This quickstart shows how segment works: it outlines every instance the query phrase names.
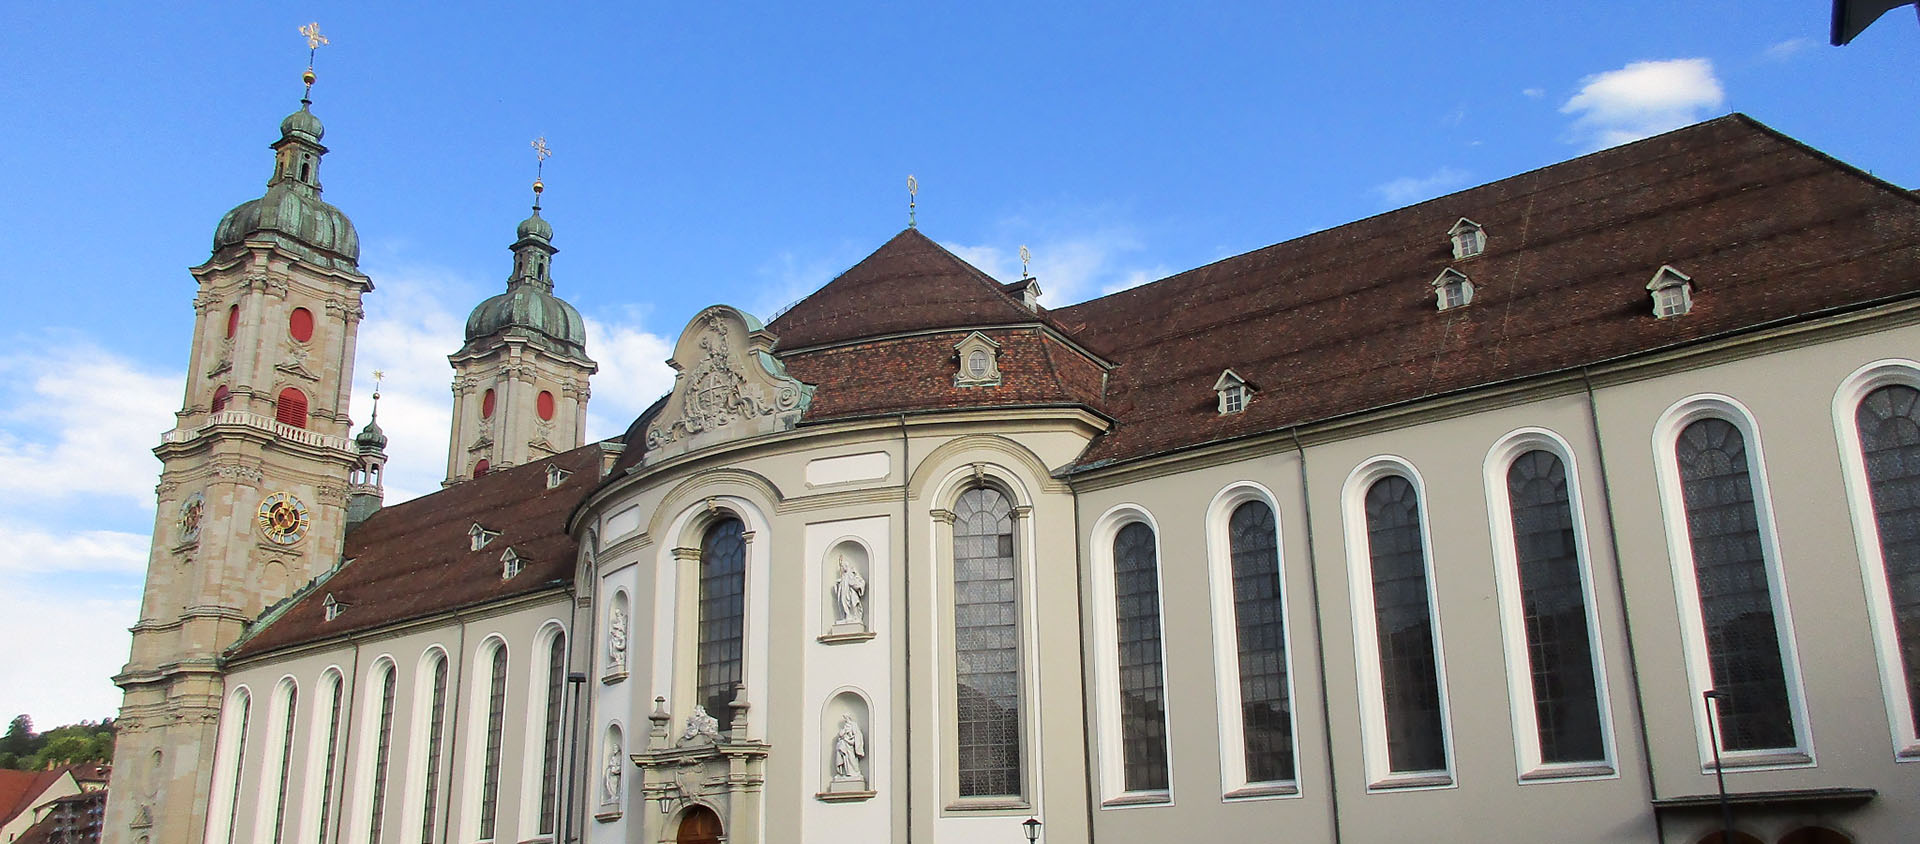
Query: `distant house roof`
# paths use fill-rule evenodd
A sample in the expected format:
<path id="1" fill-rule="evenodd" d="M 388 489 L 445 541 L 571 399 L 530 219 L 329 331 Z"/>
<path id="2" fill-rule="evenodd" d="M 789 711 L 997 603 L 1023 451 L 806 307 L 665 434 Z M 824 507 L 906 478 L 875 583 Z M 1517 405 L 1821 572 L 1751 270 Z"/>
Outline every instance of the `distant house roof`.
<path id="1" fill-rule="evenodd" d="M 72 778 L 67 767 L 45 771 L 28 771 L 0 769 L 0 826 L 9 823 L 32 809 L 49 801 L 47 793 L 55 788 L 62 778 Z M 79 786 L 75 783 L 72 790 L 77 791 Z"/>

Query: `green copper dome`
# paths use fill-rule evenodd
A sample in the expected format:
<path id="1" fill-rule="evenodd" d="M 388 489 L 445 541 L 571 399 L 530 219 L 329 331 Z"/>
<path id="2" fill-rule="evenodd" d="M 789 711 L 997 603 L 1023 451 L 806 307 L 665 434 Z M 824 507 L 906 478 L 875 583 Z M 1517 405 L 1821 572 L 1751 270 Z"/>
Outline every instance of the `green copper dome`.
<path id="1" fill-rule="evenodd" d="M 517 239 L 536 238 L 549 241 L 553 238 L 553 230 L 551 224 L 543 219 L 536 208 L 530 217 L 520 223 L 516 230 Z"/>
<path id="2" fill-rule="evenodd" d="M 345 214 L 320 198 L 319 163 L 326 150 L 319 142 L 325 128 L 304 105 L 281 122 L 281 139 L 272 146 L 276 153 L 275 171 L 264 196 L 242 203 L 229 211 L 217 225 L 213 244 L 214 252 L 249 241 L 269 241 L 302 259 L 324 267 L 356 271 L 360 248 L 356 230 Z"/>
<path id="3" fill-rule="evenodd" d="M 558 342 L 575 348 L 567 350 L 577 353 L 583 351 L 586 341 L 584 320 L 574 307 L 551 293 L 532 284 L 514 284 L 505 292 L 486 299 L 473 310 L 466 324 L 465 337 L 468 343 L 502 332 L 512 331 Z"/>
<path id="4" fill-rule="evenodd" d="M 291 114 L 282 121 L 280 128 L 283 138 L 299 136 L 303 139 L 315 144 L 320 142 L 324 134 L 324 128 L 320 120 L 308 108 L 304 107 Z"/>
<path id="5" fill-rule="evenodd" d="M 377 423 L 377 409 L 376 415 L 353 439 L 361 452 L 374 451 L 383 451 L 389 440 Z"/>

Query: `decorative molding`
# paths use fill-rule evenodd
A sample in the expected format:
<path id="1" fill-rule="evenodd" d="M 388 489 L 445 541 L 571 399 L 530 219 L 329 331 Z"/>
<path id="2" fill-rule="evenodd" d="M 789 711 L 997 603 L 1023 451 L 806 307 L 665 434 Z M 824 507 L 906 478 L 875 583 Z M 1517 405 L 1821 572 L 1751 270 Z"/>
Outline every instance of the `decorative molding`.
<path id="1" fill-rule="evenodd" d="M 953 386 L 962 388 L 981 387 L 992 387 L 1000 385 L 1002 377 L 998 365 L 1001 345 L 979 331 L 974 331 L 955 345 L 955 361 L 957 365 Z"/>
<path id="2" fill-rule="evenodd" d="M 680 454 L 734 440 L 793 429 L 812 400 L 813 388 L 788 375 L 783 365 L 770 353 L 776 339 L 751 317 L 729 306 L 712 306 L 695 317 L 681 335 L 669 364 L 677 371 L 675 387 L 657 420 L 647 431 L 645 462 L 650 465 Z"/>

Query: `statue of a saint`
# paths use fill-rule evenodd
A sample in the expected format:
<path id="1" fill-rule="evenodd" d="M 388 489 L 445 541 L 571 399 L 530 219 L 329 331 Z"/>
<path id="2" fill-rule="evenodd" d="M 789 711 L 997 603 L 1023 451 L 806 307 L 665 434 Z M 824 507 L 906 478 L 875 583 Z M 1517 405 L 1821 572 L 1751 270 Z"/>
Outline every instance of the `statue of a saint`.
<path id="1" fill-rule="evenodd" d="M 606 760 L 602 785 L 602 803 L 606 805 L 617 805 L 620 799 L 623 768 L 622 749 L 619 742 L 616 738 L 610 741 L 608 755 Z"/>
<path id="2" fill-rule="evenodd" d="M 856 569 L 851 561 L 843 554 L 840 559 L 839 572 L 833 586 L 833 592 L 838 608 L 837 624 L 865 624 L 864 599 L 867 588 L 867 582 Z"/>
<path id="3" fill-rule="evenodd" d="M 722 742 L 718 720 L 708 714 L 702 704 L 694 704 L 692 713 L 687 719 L 678 743 L 684 745 L 704 738 L 715 744 Z"/>
<path id="4" fill-rule="evenodd" d="M 865 777 L 860 760 L 867 755 L 864 737 L 852 714 L 843 714 L 839 724 L 839 729 L 834 741 L 833 776 L 834 780 L 857 780 L 864 781 Z"/>
<path id="5" fill-rule="evenodd" d="M 608 627 L 608 655 L 607 660 L 609 672 L 625 671 L 627 664 L 628 630 L 628 621 L 625 609 L 617 606 L 611 612 Z"/>

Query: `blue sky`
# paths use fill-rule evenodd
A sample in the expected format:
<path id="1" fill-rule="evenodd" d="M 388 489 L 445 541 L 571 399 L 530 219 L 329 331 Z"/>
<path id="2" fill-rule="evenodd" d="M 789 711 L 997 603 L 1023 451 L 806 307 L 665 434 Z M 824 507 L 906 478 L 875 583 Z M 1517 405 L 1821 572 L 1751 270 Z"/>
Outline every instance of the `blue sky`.
<path id="1" fill-rule="evenodd" d="M 1846 49 L 1826 46 L 1827 2 L 1623 2 L 1577 5 L 1487 0 L 1471 4 L 1182 4 L 1182 8 L 1119 9 L 1108 3 L 467 4 L 455 15 L 424 4 L 12 4 L 0 14 L 0 167 L 11 189 L 0 210 L 10 320 L 0 335 L 0 578 L 0 714 L 29 712 L 41 726 L 114 715 L 120 696 L 106 679 L 124 663 L 153 521 L 154 447 L 180 405 L 195 285 L 185 269 L 207 259 L 213 226 L 227 209 L 262 192 L 279 119 L 297 106 L 306 53 L 296 27 L 316 19 L 333 43 L 319 52 L 314 110 L 327 123 L 326 196 L 356 221 L 374 291 L 362 326 L 354 410 L 363 419 L 373 368 L 390 373 L 381 418 L 394 443 L 388 501 L 433 490 L 444 470 L 450 354 L 468 309 L 505 283 L 513 227 L 527 212 L 535 135 L 550 141 L 545 214 L 557 230 L 556 290 L 586 313 L 597 360 L 589 435 L 614 435 L 671 380 L 662 361 L 686 318 L 718 300 L 767 316 L 858 260 L 906 224 L 905 176 L 918 176 L 920 228 L 1005 281 L 1018 276 L 1021 244 L 1056 306 L 1736 109 L 1903 187 L 1920 187 L 1919 29 L 1910 8 L 1897 9 Z"/>

